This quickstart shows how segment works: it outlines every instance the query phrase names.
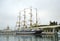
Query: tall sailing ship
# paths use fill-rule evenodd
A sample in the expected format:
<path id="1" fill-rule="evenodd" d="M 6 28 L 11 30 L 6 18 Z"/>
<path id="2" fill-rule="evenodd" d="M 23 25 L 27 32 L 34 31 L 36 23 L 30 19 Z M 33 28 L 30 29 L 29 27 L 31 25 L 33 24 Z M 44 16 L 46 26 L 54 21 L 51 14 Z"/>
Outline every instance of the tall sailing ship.
<path id="1" fill-rule="evenodd" d="M 18 23 L 17 22 L 18 26 L 17 24 L 18 30 L 16 32 L 17 36 L 18 34 L 21 35 L 27 35 L 25 34 L 29 35 L 32 34 L 36 35 L 37 34 L 41 34 L 42 32 L 42 30 L 38 29 L 40 30 L 34 30 L 31 28 L 39 26 L 36 24 L 38 24 L 37 17 L 37 8 L 36 11 L 36 23 L 33 27 L 32 22 L 32 8 L 30 8 L 30 27 L 27 27 L 26 22 L 26 11 L 25 10 L 27 9 L 22 10 L 24 11 L 24 21 L 22 22 L 24 22 L 23 26 L 23 30 L 21 30 L 22 26 L 21 28 L 21 12 L 19 12 Z M 30 29 L 27 29 L 28 28 Z M 26 30 L 25 31 L 25 29 L 26 29 Z"/>

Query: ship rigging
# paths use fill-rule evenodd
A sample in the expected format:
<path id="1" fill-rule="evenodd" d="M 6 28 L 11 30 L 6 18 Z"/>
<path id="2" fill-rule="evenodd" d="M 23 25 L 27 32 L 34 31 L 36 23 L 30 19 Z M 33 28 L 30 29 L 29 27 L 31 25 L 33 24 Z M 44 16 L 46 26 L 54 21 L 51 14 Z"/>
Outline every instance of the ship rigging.
<path id="1" fill-rule="evenodd" d="M 22 11 L 24 12 L 24 16 L 23 14 L 24 18 L 23 25 L 23 29 L 27 28 L 26 21 L 26 10 L 29 9 L 31 11 L 29 12 L 30 18 L 30 22 L 29 26 L 30 24 L 30 29 L 31 29 L 35 26 L 36 28 L 38 26 L 38 22 L 37 15 L 37 8 L 33 8 L 31 7 L 29 8 L 25 8 L 25 9 L 19 12 L 18 23 L 16 23 L 16 24 L 18 28 L 18 30 L 21 30 L 21 18 L 22 20 L 21 16 L 22 12 L 21 14 Z M 35 10 L 36 20 L 34 25 L 32 23 L 33 19 L 32 21 L 32 9 L 34 9 Z"/>

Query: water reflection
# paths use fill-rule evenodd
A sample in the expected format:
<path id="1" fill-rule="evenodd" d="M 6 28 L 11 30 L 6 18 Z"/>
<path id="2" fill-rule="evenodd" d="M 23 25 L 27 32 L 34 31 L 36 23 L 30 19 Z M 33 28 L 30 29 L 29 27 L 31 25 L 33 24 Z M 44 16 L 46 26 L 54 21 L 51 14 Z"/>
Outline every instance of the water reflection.
<path id="1" fill-rule="evenodd" d="M 58 38 L 54 35 L 42 35 L 42 37 L 40 36 L 28 35 L 0 35 L 0 41 L 58 41 Z"/>
<path id="2" fill-rule="evenodd" d="M 14 38 L 17 38 L 18 41 L 29 41 L 27 40 L 32 41 L 32 38 L 34 38 L 30 35 L 18 35 Z"/>
<path id="3" fill-rule="evenodd" d="M 9 41 L 9 35 L 6 36 L 6 41 Z"/>
<path id="4" fill-rule="evenodd" d="M 21 36 L 18 36 L 16 37 L 18 41 L 29 41 L 27 40 L 32 41 L 55 41 L 54 34 L 53 36 L 51 35 L 43 35 L 42 37 L 38 36 L 28 35 L 25 36 L 25 35 Z"/>

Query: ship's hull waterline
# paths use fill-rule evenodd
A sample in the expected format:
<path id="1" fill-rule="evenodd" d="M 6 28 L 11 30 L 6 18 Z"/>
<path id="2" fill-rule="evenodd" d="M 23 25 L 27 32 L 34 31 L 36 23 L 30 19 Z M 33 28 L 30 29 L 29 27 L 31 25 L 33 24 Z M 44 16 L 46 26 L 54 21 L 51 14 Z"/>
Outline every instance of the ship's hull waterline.
<path id="1" fill-rule="evenodd" d="M 0 31 L 0 35 L 30 35 L 41 34 L 43 32 L 41 31 Z"/>

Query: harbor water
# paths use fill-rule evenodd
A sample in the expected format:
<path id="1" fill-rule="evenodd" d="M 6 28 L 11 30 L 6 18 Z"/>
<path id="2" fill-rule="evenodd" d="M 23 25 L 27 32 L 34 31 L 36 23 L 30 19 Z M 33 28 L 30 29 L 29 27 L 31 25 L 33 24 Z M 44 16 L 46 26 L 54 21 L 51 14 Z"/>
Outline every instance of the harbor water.
<path id="1" fill-rule="evenodd" d="M 0 35 L 0 41 L 60 41 L 60 40 L 59 36 L 58 38 L 57 35 L 40 35 L 42 36 L 38 35 L 39 36 L 33 35 Z"/>

